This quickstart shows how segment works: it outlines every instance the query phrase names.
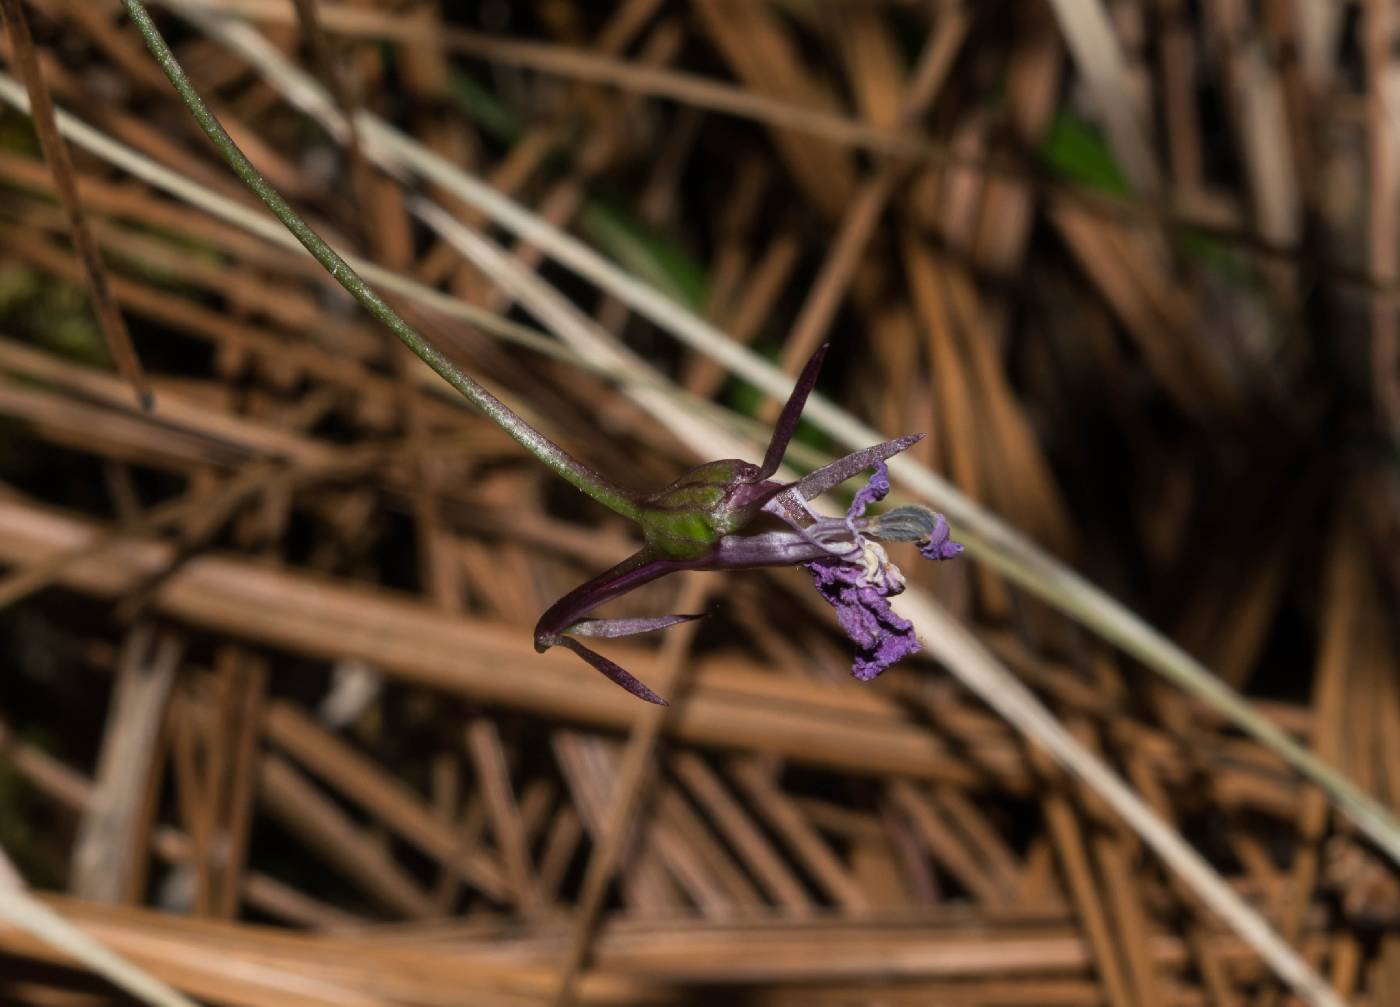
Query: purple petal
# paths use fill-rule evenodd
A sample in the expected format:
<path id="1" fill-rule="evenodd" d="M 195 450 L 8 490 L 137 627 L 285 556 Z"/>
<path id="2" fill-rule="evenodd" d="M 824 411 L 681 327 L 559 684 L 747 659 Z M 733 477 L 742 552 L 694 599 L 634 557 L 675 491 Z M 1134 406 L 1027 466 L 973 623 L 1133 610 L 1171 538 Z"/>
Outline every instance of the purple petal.
<path id="1" fill-rule="evenodd" d="M 703 614 L 677 614 L 664 616 L 614 619 L 583 619 L 568 627 L 564 632 L 570 635 L 603 638 L 618 638 L 661 630 L 678 624 L 703 618 Z"/>
<path id="2" fill-rule="evenodd" d="M 917 433 L 878 444 L 850 454 L 808 474 L 791 487 L 803 500 L 812 500 L 836 486 L 899 453 L 921 440 L 925 434 Z"/>
<path id="3" fill-rule="evenodd" d="M 668 706 L 667 701 L 621 667 L 607 658 L 591 650 L 571 637 L 563 636 L 555 641 L 573 651 L 609 679 L 633 695 L 648 702 L 661 706 Z"/>
<path id="4" fill-rule="evenodd" d="M 556 602 L 542 614 L 534 630 L 535 648 L 542 652 L 558 641 L 556 637 L 593 609 L 636 588 L 677 570 L 691 568 L 693 564 L 656 558 L 648 550 L 643 549 L 605 572 L 574 589 Z"/>
<path id="5" fill-rule="evenodd" d="M 857 566 L 830 558 L 806 564 L 820 593 L 836 611 L 838 622 L 857 648 L 851 674 L 862 682 L 872 679 L 903 658 L 919 652 L 922 648 L 914 633 L 912 623 L 895 613 L 883 593 L 863 580 L 863 571 Z"/>
<path id="6" fill-rule="evenodd" d="M 908 629 L 886 633 L 872 649 L 859 651 L 853 661 L 852 676 L 860 681 L 870 681 L 906 657 L 916 654 L 923 648 L 914 635 L 911 623 Z M 895 619 L 900 618 L 891 611 L 890 616 Z M 884 608 L 890 607 L 882 601 Z"/>
<path id="7" fill-rule="evenodd" d="M 723 537 L 708 556 L 698 562 L 697 569 L 716 570 L 798 565 L 829 556 L 831 551 L 797 530 L 776 530 L 752 535 L 731 535 Z"/>
<path id="8" fill-rule="evenodd" d="M 925 558 L 933 560 L 946 560 L 954 558 L 963 552 L 964 547 L 951 539 L 951 531 L 945 517 L 941 514 L 936 514 L 933 528 L 927 541 L 920 544 L 919 551 Z"/>
<path id="9" fill-rule="evenodd" d="M 649 702 L 666 705 L 663 699 L 615 663 L 584 646 L 563 632 L 580 623 L 580 617 L 603 603 L 675 570 L 685 568 L 685 564 L 657 559 L 644 549 L 570 592 L 549 608 L 541 617 L 534 630 L 535 649 L 541 653 L 556 645 L 562 645 L 573 651 L 611 680 L 632 694 Z M 657 620 L 613 620 L 614 623 L 653 623 Z M 586 623 L 607 624 L 605 620 L 582 620 Z M 661 617 L 675 622 L 684 617 Z"/>
<path id="10" fill-rule="evenodd" d="M 883 499 L 890 491 L 890 480 L 885 462 L 882 458 L 875 463 L 875 471 L 865 486 L 857 492 L 847 514 L 848 519 L 855 519 L 863 516 L 868 506 Z"/>
<path id="11" fill-rule="evenodd" d="M 814 352 L 798 377 L 783 410 L 778 419 L 763 462 L 752 481 L 756 482 L 768 479 L 776 472 L 781 463 L 787 447 L 797 427 L 806 401 L 814 387 L 829 346 L 824 344 Z"/>

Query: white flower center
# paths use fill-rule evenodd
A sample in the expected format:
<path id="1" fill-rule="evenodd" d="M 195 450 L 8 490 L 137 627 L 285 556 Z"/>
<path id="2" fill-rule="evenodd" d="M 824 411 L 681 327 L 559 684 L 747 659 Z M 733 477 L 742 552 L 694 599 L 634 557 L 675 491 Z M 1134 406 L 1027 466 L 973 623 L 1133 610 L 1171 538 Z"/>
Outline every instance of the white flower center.
<path id="1" fill-rule="evenodd" d="M 863 579 L 886 595 L 896 595 L 904 590 L 906 582 L 901 570 L 890 560 L 882 545 L 870 539 L 862 537 L 860 541 L 862 552 L 860 560 L 864 570 Z"/>

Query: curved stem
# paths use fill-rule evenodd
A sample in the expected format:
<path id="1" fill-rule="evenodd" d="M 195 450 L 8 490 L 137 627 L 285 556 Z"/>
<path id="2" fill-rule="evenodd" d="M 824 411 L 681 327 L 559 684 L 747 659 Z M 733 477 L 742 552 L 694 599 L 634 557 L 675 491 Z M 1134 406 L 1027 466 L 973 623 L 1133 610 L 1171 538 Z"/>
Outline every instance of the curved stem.
<path id="1" fill-rule="evenodd" d="M 548 468 L 603 505 L 634 521 L 642 513 L 636 495 L 613 483 L 560 448 L 454 364 L 386 303 L 290 206 L 249 161 L 198 94 L 140 0 L 122 0 L 125 7 L 149 49 L 186 106 L 231 168 L 326 270 L 377 320 L 391 330 L 410 350 Z"/>

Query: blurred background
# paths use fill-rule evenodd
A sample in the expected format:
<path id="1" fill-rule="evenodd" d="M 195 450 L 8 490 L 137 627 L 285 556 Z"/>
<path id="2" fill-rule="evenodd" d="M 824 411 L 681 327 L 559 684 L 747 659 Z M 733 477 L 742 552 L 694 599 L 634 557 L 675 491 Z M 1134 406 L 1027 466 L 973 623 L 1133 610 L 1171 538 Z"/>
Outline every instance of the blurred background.
<path id="1" fill-rule="evenodd" d="M 0 168 L 0 850 L 47 902 L 146 970 L 202 1002 L 241 1005 L 643 1004 L 1269 1007 L 1294 1001 L 1247 943 L 1219 922 L 1097 797 L 1065 775 L 925 654 L 864 685 L 849 679 L 850 646 L 801 569 L 676 576 L 627 596 L 609 614 L 709 613 L 699 624 L 599 648 L 673 699 L 666 712 L 640 704 L 562 650 L 536 655 L 530 627 L 552 600 L 636 550 L 635 530 L 553 476 L 419 364 L 277 230 L 201 134 L 115 0 L 24 0 L 39 68 L 55 102 L 89 127 L 68 137 L 81 206 L 156 408 L 142 411 L 84 285 L 87 274 L 28 115 L 13 23 L 6 24 Z M 1157 627 L 1390 808 L 1400 802 L 1400 305 L 1400 12 L 1391 0 L 494 0 L 168 0 L 153 11 L 200 92 L 265 176 L 338 247 L 380 268 L 370 279 L 432 342 L 568 449 L 622 485 L 654 490 L 715 453 L 718 430 L 756 457 L 781 403 L 483 214 L 461 182 L 481 179 L 793 376 L 817 345 L 832 344 L 818 391 L 886 436 L 927 432 L 909 454 Z M 1352 1004 L 1400 1004 L 1400 888 L 1389 864 L 1272 753 L 971 555 L 935 567 L 901 546 L 894 558 L 1181 834 Z M 131 1002 L 40 941 L 0 928 L 0 1002 L 83 1006 Z M 845 449 L 805 423 L 791 457 L 805 468 Z M 495 261 L 470 253 L 472 233 L 500 246 Z M 330 103 L 308 100 L 301 79 L 325 85 Z"/>

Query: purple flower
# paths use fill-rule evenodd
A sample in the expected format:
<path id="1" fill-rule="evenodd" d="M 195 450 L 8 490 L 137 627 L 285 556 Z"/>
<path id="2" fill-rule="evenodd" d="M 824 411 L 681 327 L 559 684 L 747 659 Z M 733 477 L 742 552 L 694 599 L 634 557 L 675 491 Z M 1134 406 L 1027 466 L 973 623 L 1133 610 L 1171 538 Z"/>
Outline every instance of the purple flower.
<path id="1" fill-rule="evenodd" d="M 943 516 L 918 506 L 901 506 L 871 519 L 865 511 L 891 491 L 885 460 L 919 441 L 923 435 L 911 435 L 857 451 L 786 485 L 772 481 L 816 379 L 826 348 L 822 347 L 805 366 L 781 415 L 761 466 L 733 459 L 702 464 L 659 493 L 637 500 L 646 544 L 638 553 L 566 595 L 542 614 L 534 633 L 536 649 L 542 652 L 556 645 L 566 646 L 614 682 L 643 699 L 664 705 L 665 701 L 615 663 L 580 643 L 579 636 L 611 638 L 662 629 L 699 616 L 683 615 L 607 620 L 584 618 L 588 612 L 662 576 L 682 570 L 724 570 L 793 565 L 805 565 L 822 596 L 835 608 L 840 625 L 857 647 L 851 674 L 862 682 L 873 678 L 898 661 L 921 650 L 911 623 L 894 613 L 887 600 L 905 589 L 904 575 L 890 560 L 879 540 L 918 542 L 924 558 L 951 559 L 961 552 Z M 810 501 L 859 473 L 874 470 L 842 518 L 825 517 L 809 507 Z M 751 531 L 764 514 L 777 519 L 776 530 Z"/>
<path id="2" fill-rule="evenodd" d="M 869 482 L 857 493 L 843 523 L 848 534 L 843 551 L 804 564 L 823 598 L 835 608 L 839 624 L 857 647 L 851 674 L 860 681 L 869 681 L 900 660 L 921 651 L 911 623 L 894 612 L 887 599 L 904 591 L 905 583 L 902 573 L 889 559 L 882 545 L 862 534 L 861 521 L 868 506 L 883 499 L 891 489 L 885 462 L 880 460 Z M 960 552 L 962 547 L 950 541 L 946 519 L 934 514 L 932 523 L 917 521 L 915 514 L 904 515 L 915 535 L 921 533 L 927 523 L 929 538 L 919 549 L 927 559 L 951 558 Z"/>
<path id="3" fill-rule="evenodd" d="M 858 646 L 851 674 L 860 681 L 868 681 L 905 657 L 918 653 L 922 647 L 913 633 L 913 625 L 893 611 L 887 599 L 890 595 L 865 582 L 860 568 L 828 560 L 821 560 L 806 564 L 820 593 L 836 609 L 838 621 L 847 636 Z"/>

